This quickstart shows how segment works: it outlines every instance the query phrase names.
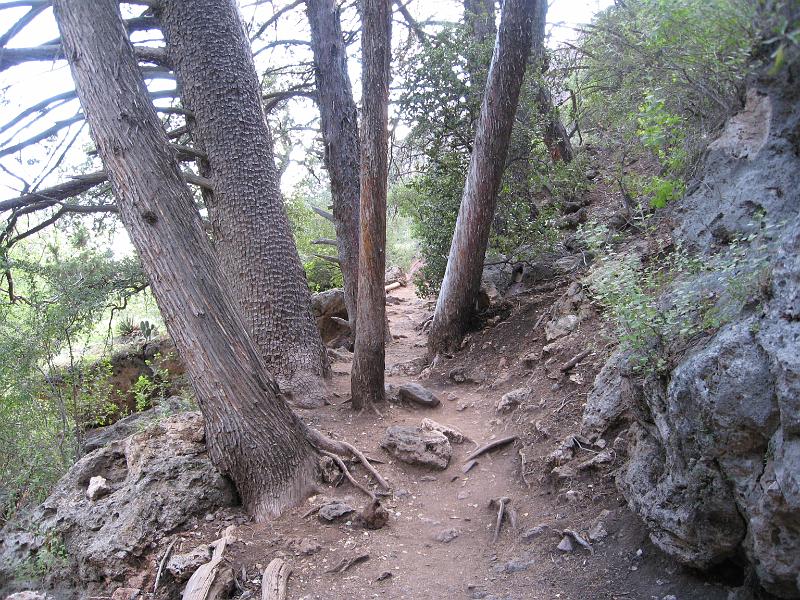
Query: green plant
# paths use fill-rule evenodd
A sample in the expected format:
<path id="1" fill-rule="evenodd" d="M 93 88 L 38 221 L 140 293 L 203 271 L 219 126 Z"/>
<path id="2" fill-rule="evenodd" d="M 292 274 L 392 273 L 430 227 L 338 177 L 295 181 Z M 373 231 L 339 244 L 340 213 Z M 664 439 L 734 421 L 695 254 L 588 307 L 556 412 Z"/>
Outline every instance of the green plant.
<path id="1" fill-rule="evenodd" d="M 33 557 L 20 564 L 15 573 L 16 578 L 26 580 L 35 580 L 42 581 L 53 572 L 68 566 L 69 556 L 63 538 L 57 533 L 50 531 L 45 534 L 43 543 L 38 549 Z"/>

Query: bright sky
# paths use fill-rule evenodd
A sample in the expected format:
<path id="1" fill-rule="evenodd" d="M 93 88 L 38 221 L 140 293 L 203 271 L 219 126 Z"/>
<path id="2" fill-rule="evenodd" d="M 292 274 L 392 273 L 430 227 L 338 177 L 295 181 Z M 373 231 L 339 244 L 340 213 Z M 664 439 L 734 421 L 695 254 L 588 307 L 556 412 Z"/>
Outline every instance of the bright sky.
<path id="1" fill-rule="evenodd" d="M 0 74 L 0 124 L 4 124 L 25 107 L 72 88 L 69 70 L 65 62 L 49 63 L 41 62 L 11 68 Z M 594 13 L 611 4 L 613 0 L 552 0 L 548 15 L 549 46 L 556 47 L 560 42 L 576 38 L 575 25 L 590 21 Z M 40 148 L 32 148 L 0 159 L 0 199 L 15 197 L 23 184 L 8 174 L 8 170 L 22 177 L 30 184 L 37 184 L 42 173 L 49 170 L 46 153 Z M 90 161 L 80 149 L 90 142 L 85 128 L 77 123 L 60 135 L 45 142 L 53 157 L 60 156 L 74 137 L 75 143 L 64 163 L 66 172 L 71 172 L 74 166 Z M 29 47 L 57 38 L 58 34 L 51 10 L 47 10 L 11 42 L 10 47 Z M 461 3 L 454 0 L 441 1 L 434 3 L 419 0 L 408 6 L 416 18 L 423 19 L 429 17 L 441 20 L 455 20 L 461 16 Z M 71 101 L 53 111 L 51 115 L 27 129 L 0 134 L 0 146 L 10 141 L 19 141 L 47 128 L 55 121 L 73 116 L 79 109 L 77 101 Z M 293 38 L 299 37 L 298 26 L 303 32 L 308 29 L 300 12 L 284 20 L 277 31 L 272 30 L 266 39 Z M 254 18 L 254 11 L 259 11 L 255 22 L 262 21 L 270 15 L 269 4 L 254 9 L 252 0 L 244 0 L 242 12 L 246 22 Z M 299 124 L 314 119 L 316 112 L 310 102 L 298 103 L 291 114 Z M 9 28 L 26 9 L 1 11 L 0 33 Z M 275 49 L 271 55 L 264 53 L 257 59 L 260 64 L 291 59 L 290 51 Z M 305 174 L 299 167 L 291 168 L 284 177 L 283 187 L 286 192 Z M 151 89 L 172 89 L 175 82 L 160 80 L 150 81 Z M 58 182 L 60 172 L 56 171 L 47 175 L 43 187 Z M 152 34 L 138 33 L 135 40 L 147 39 Z M 351 70 L 358 72 L 356 61 L 351 61 Z M 295 153 L 302 153 L 302 146 L 298 145 Z M 99 163 L 94 158 L 94 168 L 100 168 Z M 142 7 L 132 7 L 131 14 Z M 353 87 L 358 95 L 358 83 Z M 401 31 L 403 27 L 396 27 L 395 32 Z"/>

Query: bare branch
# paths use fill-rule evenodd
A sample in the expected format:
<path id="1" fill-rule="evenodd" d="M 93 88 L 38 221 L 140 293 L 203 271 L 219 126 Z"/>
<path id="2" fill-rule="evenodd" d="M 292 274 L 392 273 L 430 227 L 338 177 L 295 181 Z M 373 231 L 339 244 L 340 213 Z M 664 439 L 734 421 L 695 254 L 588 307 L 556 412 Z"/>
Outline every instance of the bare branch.
<path id="1" fill-rule="evenodd" d="M 209 179 L 195 174 L 190 172 L 183 172 L 183 176 L 187 182 L 209 190 L 213 192 L 213 182 Z"/>
<path id="2" fill-rule="evenodd" d="M 314 245 L 319 245 L 338 246 L 338 242 L 334 239 L 322 238 L 321 239 L 317 239 L 312 241 L 311 244 Z"/>
<path id="3" fill-rule="evenodd" d="M 19 143 L 0 149 L 0 157 L 6 156 L 18 151 L 28 146 L 39 142 L 57 133 L 61 130 L 71 125 L 84 119 L 83 113 L 78 113 L 72 117 L 56 122 L 49 128 Z"/>
<path id="4" fill-rule="evenodd" d="M 332 222 L 334 222 L 334 217 L 331 213 L 320 208 L 315 206 L 311 206 L 312 210 L 319 215 L 328 220 Z"/>
<path id="5" fill-rule="evenodd" d="M 0 201 L 0 212 L 16 209 L 28 206 L 37 206 L 37 210 L 51 206 L 65 199 L 76 196 L 107 180 L 106 171 L 97 172 L 73 177 L 70 181 L 42 190 L 25 194 L 16 198 Z"/>
<path id="6" fill-rule="evenodd" d="M 407 6 L 402 0 L 395 0 L 398 10 L 403 17 L 406 25 L 414 34 L 422 45 L 428 43 L 428 37 L 421 27 L 408 11 Z"/>
<path id="7" fill-rule="evenodd" d="M 42 12 L 47 8 L 44 4 L 37 6 L 32 6 L 28 12 L 24 15 L 5 32 L 0 38 L 0 48 L 4 48 L 11 40 L 15 36 L 26 26 Z"/>
<path id="8" fill-rule="evenodd" d="M 295 0 L 295 1 L 274 12 L 272 16 L 264 23 L 259 28 L 250 38 L 250 42 L 252 42 L 259 38 L 266 30 L 268 28 L 275 23 L 286 13 L 292 10 L 298 6 L 304 4 L 305 0 Z"/>
<path id="9" fill-rule="evenodd" d="M 45 111 L 52 104 L 59 102 L 59 106 L 64 102 L 77 98 L 75 90 L 69 90 L 69 91 L 53 96 L 33 105 L 28 107 L 18 114 L 7 123 L 0 127 L 0 133 L 4 132 L 15 125 L 24 118 L 39 111 Z"/>
<path id="10" fill-rule="evenodd" d="M 268 100 L 264 105 L 264 109 L 266 113 L 270 112 L 282 101 L 296 97 L 304 97 L 312 99 L 316 99 L 316 91 L 312 90 L 308 91 L 298 90 L 288 90 L 286 91 L 269 93 L 263 96 L 264 100 Z"/>
<path id="11" fill-rule="evenodd" d="M 37 61 L 49 61 L 64 60 L 63 50 L 60 44 L 48 44 L 26 48 L 4 48 L 0 54 L 0 72 L 12 67 L 26 62 Z M 165 50 L 161 48 L 143 47 L 137 47 L 133 50 L 138 59 L 142 61 L 168 66 L 168 61 Z"/>

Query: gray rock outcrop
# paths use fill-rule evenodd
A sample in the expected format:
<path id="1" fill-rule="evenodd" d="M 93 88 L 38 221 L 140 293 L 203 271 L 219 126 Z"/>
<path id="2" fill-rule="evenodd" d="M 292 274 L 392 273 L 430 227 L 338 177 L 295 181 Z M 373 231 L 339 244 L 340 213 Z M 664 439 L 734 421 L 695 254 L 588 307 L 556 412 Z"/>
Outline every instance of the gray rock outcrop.
<path id="1" fill-rule="evenodd" d="M 583 433 L 595 438 L 624 419 L 630 422 L 627 463 L 619 472 L 617 482 L 630 507 L 647 522 L 654 544 L 690 566 L 703 568 L 745 555 L 764 589 L 780 598 L 800 598 L 800 216 L 800 150 L 796 133 L 800 124 L 800 99 L 795 85 L 757 83 L 748 93 L 746 109 L 729 122 L 721 137 L 710 145 L 699 185 L 687 195 L 676 215 L 675 239 L 700 251 L 711 265 L 728 251 L 724 244 L 752 233 L 760 234 L 758 243 L 739 248 L 741 268 L 718 273 L 740 297 L 712 295 L 725 303 L 721 327 L 699 344 L 684 350 L 666 374 L 649 374 L 643 381 L 634 379 L 620 354 L 613 357 L 599 375 L 584 412 Z M 700 288 L 711 279 L 708 271 L 683 284 Z M 765 281 L 747 280 L 747 271 L 756 268 L 770 275 Z"/>
<path id="2" fill-rule="evenodd" d="M 57 485 L 51 496 L 16 526 L 7 526 L 2 532 L 0 550 L 0 579 L 9 578 L 22 562 L 36 558 L 36 554 L 55 539 L 61 540 L 69 560 L 64 573 L 55 574 L 62 582 L 74 581 L 80 594 L 113 588 L 112 582 L 122 583 L 140 570 L 142 562 L 156 549 L 164 536 L 185 525 L 194 517 L 237 503 L 237 496 L 232 484 L 217 471 L 207 455 L 203 420 L 199 413 L 183 413 L 165 419 L 128 438 L 115 441 L 86 455 L 75 464 Z M 85 496 L 90 479 L 102 475 L 110 489 L 107 495 L 91 500 Z"/>
<path id="3" fill-rule="evenodd" d="M 448 439 L 443 433 L 424 429 L 420 427 L 393 426 L 388 428 L 381 445 L 390 454 L 399 460 L 409 464 L 439 469 L 446 469 L 452 454 L 452 448 Z"/>

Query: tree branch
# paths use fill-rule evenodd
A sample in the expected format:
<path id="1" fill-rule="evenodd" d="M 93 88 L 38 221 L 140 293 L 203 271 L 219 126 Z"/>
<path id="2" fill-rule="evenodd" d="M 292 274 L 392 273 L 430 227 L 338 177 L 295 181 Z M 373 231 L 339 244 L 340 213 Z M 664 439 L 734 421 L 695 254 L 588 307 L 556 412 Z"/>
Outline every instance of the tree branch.
<path id="1" fill-rule="evenodd" d="M 0 38 L 0 48 L 4 48 L 17 34 L 47 8 L 44 4 L 37 6 L 32 6 L 28 12 L 24 15 L 5 32 Z"/>
<path id="2" fill-rule="evenodd" d="M 0 72 L 12 67 L 26 62 L 37 61 L 49 61 L 64 60 L 63 50 L 60 44 L 50 44 L 25 48 L 4 48 L 0 54 Z M 137 47 L 133 49 L 137 58 L 144 62 L 149 62 L 165 66 L 169 66 L 166 52 L 163 48 Z"/>
<path id="3" fill-rule="evenodd" d="M 49 128 L 19 143 L 0 149 L 0 157 L 6 156 L 18 151 L 28 146 L 39 142 L 53 135 L 63 129 L 71 125 L 84 119 L 83 113 L 78 113 L 72 117 L 56 122 Z"/>

